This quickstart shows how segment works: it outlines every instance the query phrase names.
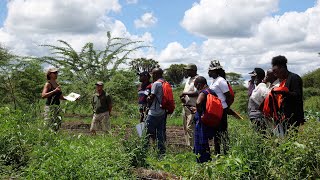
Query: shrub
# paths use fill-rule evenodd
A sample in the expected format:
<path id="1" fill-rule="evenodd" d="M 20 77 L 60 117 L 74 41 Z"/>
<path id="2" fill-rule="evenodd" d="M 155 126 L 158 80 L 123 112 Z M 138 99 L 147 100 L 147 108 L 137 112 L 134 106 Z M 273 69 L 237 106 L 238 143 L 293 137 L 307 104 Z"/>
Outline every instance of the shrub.
<path id="1" fill-rule="evenodd" d="M 315 97 L 311 97 L 304 101 L 304 108 L 305 110 L 309 110 L 317 112 L 318 111 L 319 113 L 320 109 L 320 96 L 313 96 Z"/>

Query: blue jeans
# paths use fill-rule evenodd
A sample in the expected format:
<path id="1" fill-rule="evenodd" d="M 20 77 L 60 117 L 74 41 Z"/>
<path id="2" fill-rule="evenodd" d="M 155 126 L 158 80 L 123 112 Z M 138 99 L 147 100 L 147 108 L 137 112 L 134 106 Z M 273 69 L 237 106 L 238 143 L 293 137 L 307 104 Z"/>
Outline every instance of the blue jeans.
<path id="1" fill-rule="evenodd" d="M 150 138 L 157 139 L 157 143 L 159 151 L 160 154 L 164 154 L 166 150 L 165 145 L 165 138 L 166 114 L 159 116 L 154 116 L 148 115 L 146 122 L 147 133 L 148 139 Z"/>

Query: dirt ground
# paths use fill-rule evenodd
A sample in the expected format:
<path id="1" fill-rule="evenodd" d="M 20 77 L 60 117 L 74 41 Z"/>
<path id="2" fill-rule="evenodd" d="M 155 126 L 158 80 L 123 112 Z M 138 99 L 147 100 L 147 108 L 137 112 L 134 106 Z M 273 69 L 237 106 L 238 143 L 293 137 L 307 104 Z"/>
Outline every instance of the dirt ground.
<path id="1" fill-rule="evenodd" d="M 183 127 L 175 126 L 167 126 L 166 134 L 167 136 L 167 143 L 170 145 L 180 146 L 184 146 L 186 145 L 185 143 Z M 90 130 L 90 125 L 89 123 L 85 123 L 81 121 L 73 121 L 71 122 L 66 122 L 62 123 L 61 129 L 62 131 L 74 134 L 87 134 L 89 135 L 90 133 L 89 128 Z M 128 133 L 133 133 L 135 130 L 136 132 L 135 127 L 131 127 L 133 128 L 129 128 L 125 131 Z M 104 133 L 102 132 L 98 132 L 98 134 Z M 115 128 L 117 127 L 113 127 L 111 128 Z"/>

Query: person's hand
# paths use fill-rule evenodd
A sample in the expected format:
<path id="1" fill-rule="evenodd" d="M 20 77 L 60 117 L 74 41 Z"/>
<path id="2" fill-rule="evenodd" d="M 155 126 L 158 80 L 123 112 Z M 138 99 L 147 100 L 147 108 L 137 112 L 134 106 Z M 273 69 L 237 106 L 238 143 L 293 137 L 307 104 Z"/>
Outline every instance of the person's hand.
<path id="1" fill-rule="evenodd" d="M 184 104 L 186 103 L 186 101 L 184 97 L 180 97 L 181 102 Z"/>
<path id="2" fill-rule="evenodd" d="M 54 89 L 54 92 L 61 92 L 61 88 L 62 87 L 58 86 Z"/>
<path id="3" fill-rule="evenodd" d="M 191 113 L 195 114 L 197 110 L 196 107 L 192 106 L 190 108 Z"/>

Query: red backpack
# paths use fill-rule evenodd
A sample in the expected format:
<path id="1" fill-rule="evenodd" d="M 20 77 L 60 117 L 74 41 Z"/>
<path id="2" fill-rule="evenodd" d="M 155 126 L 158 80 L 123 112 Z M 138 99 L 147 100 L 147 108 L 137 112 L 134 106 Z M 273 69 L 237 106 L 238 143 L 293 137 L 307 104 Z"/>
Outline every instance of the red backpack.
<path id="1" fill-rule="evenodd" d="M 229 82 L 227 82 L 229 90 L 231 97 L 231 102 L 230 107 L 232 103 L 233 105 L 234 99 L 235 95 L 234 97 L 234 92 Z"/>
<path id="2" fill-rule="evenodd" d="M 162 83 L 163 96 L 162 97 L 161 108 L 166 110 L 167 114 L 172 114 L 175 108 L 175 104 L 173 96 L 173 94 L 171 86 L 168 82 L 163 80 L 160 80 L 158 81 Z"/>
<path id="3" fill-rule="evenodd" d="M 210 89 L 206 89 L 204 93 L 207 95 L 206 105 L 206 109 L 202 117 L 201 116 L 201 121 L 206 125 L 212 127 L 218 127 L 221 121 L 221 120 L 223 113 L 223 109 L 222 104 L 220 100 Z"/>
<path id="4" fill-rule="evenodd" d="M 284 112 L 281 112 L 283 107 L 281 106 L 283 106 L 282 101 L 283 103 L 283 97 L 280 99 L 279 100 L 275 94 L 275 92 L 279 91 L 279 92 L 283 91 L 284 92 L 289 92 L 288 88 L 286 87 L 276 87 L 278 88 L 274 88 L 266 97 L 263 103 L 263 110 L 262 110 L 264 114 L 267 118 L 272 118 L 276 121 L 282 121 L 286 118 L 283 113 Z"/>

